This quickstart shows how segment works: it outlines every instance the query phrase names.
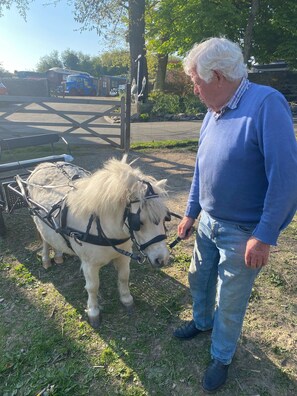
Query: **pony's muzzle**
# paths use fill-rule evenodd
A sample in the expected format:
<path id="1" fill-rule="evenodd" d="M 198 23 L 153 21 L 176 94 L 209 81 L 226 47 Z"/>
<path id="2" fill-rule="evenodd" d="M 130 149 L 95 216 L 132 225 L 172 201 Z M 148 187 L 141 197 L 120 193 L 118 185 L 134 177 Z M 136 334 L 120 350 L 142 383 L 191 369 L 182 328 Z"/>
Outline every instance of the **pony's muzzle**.
<path id="1" fill-rule="evenodd" d="M 167 248 L 163 250 L 165 251 L 161 253 L 159 252 L 161 251 L 155 252 L 158 254 L 148 254 L 148 258 L 151 264 L 154 268 L 161 268 L 167 264 L 169 259 L 169 252 Z"/>

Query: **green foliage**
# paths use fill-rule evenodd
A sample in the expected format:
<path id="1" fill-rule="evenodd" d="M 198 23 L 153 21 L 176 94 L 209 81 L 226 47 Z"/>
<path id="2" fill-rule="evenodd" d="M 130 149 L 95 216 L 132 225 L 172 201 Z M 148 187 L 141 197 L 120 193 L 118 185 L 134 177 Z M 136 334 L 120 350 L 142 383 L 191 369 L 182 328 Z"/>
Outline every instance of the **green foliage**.
<path id="1" fill-rule="evenodd" d="M 148 121 L 150 119 L 150 115 L 147 113 L 141 113 L 139 117 L 141 121 Z"/>
<path id="2" fill-rule="evenodd" d="M 247 37 L 247 30 L 248 22 L 251 17 L 251 7 L 253 2 L 244 0 L 190 0 L 186 2 L 181 0 L 160 0 L 157 7 L 148 7 L 146 12 L 147 46 L 150 51 L 156 54 L 178 54 L 184 56 L 189 49 L 196 43 L 213 36 L 225 36 L 243 45 Z M 297 67 L 297 51 L 296 47 L 297 29 L 297 5 L 296 0 L 290 0 L 283 2 L 276 0 L 262 0 L 256 14 L 251 35 L 251 43 L 250 54 L 258 63 L 267 63 L 281 59 L 285 60 L 293 67 Z"/>
<path id="3" fill-rule="evenodd" d="M 129 52 L 125 50 L 115 50 L 111 51 L 105 52 L 99 57 L 100 69 L 100 74 L 107 75 L 127 75 L 129 68 Z"/>
<path id="4" fill-rule="evenodd" d="M 63 51 L 61 55 L 62 62 L 65 68 L 68 68 L 74 70 L 80 70 L 80 58 L 82 55 L 82 53 L 79 53 L 68 49 L 64 51 Z"/>
<path id="5" fill-rule="evenodd" d="M 172 94 L 166 94 L 162 92 L 158 91 L 153 91 L 149 96 L 149 100 L 153 102 L 152 114 L 155 115 L 159 116 L 163 116 L 166 114 L 175 114 L 179 112 L 180 108 L 179 98 L 178 95 Z"/>
<path id="6" fill-rule="evenodd" d="M 277 287 L 281 287 L 285 286 L 286 282 L 285 281 L 281 275 L 282 274 L 275 272 L 277 271 L 271 271 L 269 275 L 269 279 L 272 285 L 276 286 Z"/>
<path id="7" fill-rule="evenodd" d="M 125 50 L 114 50 L 106 52 L 99 56 L 92 57 L 79 51 L 75 51 L 68 49 L 59 54 L 59 51 L 54 51 L 47 55 L 41 58 L 37 65 L 37 71 L 43 72 L 53 67 L 64 67 L 73 70 L 78 70 L 87 72 L 96 77 L 103 75 L 127 75 L 129 68 L 129 53 Z"/>
<path id="8" fill-rule="evenodd" d="M 184 112 L 187 114 L 194 114 L 201 113 L 199 112 L 205 113 L 206 109 L 205 105 L 200 101 L 198 97 L 192 94 L 193 95 L 187 95 L 181 98 L 182 99 L 183 111 Z"/>
<path id="9" fill-rule="evenodd" d="M 150 114 L 154 116 L 161 117 L 167 114 L 174 114 L 185 113 L 189 115 L 194 115 L 200 113 L 205 113 L 206 107 L 201 102 L 198 97 L 192 94 L 186 95 L 182 97 L 176 94 L 172 93 L 166 93 L 159 91 L 153 91 L 149 96 L 149 102 L 146 106 L 140 107 L 140 119 L 144 121 L 148 120 L 148 115 Z"/>
<path id="10" fill-rule="evenodd" d="M 29 9 L 29 3 L 33 0 L 1 0 L 0 3 L 0 17 L 4 16 L 3 15 L 3 8 L 10 9 L 14 4 L 18 12 L 23 18 L 26 22 L 26 16 L 27 12 Z"/>
<path id="11" fill-rule="evenodd" d="M 37 71 L 40 72 L 44 72 L 51 68 L 56 67 L 63 67 L 63 64 L 60 58 L 59 52 L 55 50 L 48 55 L 41 57 L 36 67 Z"/>
<path id="12" fill-rule="evenodd" d="M 17 282 L 18 286 L 27 286 L 33 284 L 36 280 L 36 279 L 26 267 L 22 264 L 19 264 L 15 266 L 15 278 Z"/>

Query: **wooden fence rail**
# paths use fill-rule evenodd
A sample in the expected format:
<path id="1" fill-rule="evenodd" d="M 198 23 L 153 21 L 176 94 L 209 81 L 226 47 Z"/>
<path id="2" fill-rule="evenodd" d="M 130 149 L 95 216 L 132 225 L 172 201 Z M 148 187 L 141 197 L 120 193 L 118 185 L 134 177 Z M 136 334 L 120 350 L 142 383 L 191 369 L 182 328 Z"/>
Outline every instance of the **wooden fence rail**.
<path id="1" fill-rule="evenodd" d="M 59 134 L 69 140 L 71 137 L 94 141 L 100 146 L 110 145 L 128 151 L 130 146 L 130 84 L 127 84 L 127 90 L 126 97 L 108 99 L 96 97 L 64 97 L 66 98 L 15 96 L 0 96 L 0 138 L 19 137 L 28 135 L 53 132 Z M 117 121 L 116 123 L 111 122 L 112 117 L 116 117 Z"/>

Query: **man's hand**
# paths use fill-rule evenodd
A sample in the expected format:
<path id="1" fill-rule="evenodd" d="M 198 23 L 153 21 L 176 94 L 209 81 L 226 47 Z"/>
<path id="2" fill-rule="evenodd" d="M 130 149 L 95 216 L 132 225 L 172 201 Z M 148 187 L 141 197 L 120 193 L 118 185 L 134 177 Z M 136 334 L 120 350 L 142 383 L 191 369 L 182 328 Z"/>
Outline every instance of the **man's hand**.
<path id="1" fill-rule="evenodd" d="M 182 239 L 188 239 L 191 235 L 193 233 L 193 229 L 192 227 L 195 221 L 195 219 L 185 216 L 184 216 L 178 226 L 178 236 Z"/>
<path id="2" fill-rule="evenodd" d="M 264 243 L 260 241 L 253 237 L 251 237 L 247 242 L 245 256 L 245 262 L 247 266 L 254 269 L 263 267 L 264 266 L 268 263 L 268 259 L 270 250 L 270 245 Z"/>

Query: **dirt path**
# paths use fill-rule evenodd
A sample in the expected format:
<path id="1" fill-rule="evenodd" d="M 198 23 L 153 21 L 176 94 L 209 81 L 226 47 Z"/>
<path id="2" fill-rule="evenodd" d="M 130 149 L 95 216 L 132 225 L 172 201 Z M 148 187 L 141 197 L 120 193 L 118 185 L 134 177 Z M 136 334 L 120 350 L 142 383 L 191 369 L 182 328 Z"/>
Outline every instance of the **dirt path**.
<path id="1" fill-rule="evenodd" d="M 128 158 L 129 161 L 137 159 L 135 166 L 140 168 L 143 173 L 153 176 L 158 180 L 163 179 L 167 179 L 168 191 L 168 203 L 171 210 L 183 214 L 185 208 L 191 181 L 193 175 L 196 153 L 194 152 L 185 152 L 170 150 L 158 150 L 154 151 L 142 153 L 130 151 Z M 76 159 L 75 163 L 87 169 L 92 171 L 102 166 L 105 161 L 112 157 L 121 158 L 123 152 L 112 149 L 108 150 L 105 149 L 96 154 L 88 156 L 83 156 Z"/>

